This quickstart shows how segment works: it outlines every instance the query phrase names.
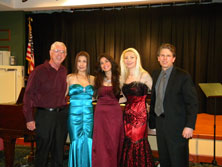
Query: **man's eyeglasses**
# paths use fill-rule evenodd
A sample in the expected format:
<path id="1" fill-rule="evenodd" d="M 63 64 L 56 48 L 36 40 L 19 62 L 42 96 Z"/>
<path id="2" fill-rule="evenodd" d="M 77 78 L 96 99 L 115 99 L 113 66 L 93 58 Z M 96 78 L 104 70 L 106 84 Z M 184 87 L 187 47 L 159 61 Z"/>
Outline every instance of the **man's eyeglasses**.
<path id="1" fill-rule="evenodd" d="M 63 50 L 54 49 L 53 51 L 56 53 L 59 53 L 63 54 L 67 53 Z"/>

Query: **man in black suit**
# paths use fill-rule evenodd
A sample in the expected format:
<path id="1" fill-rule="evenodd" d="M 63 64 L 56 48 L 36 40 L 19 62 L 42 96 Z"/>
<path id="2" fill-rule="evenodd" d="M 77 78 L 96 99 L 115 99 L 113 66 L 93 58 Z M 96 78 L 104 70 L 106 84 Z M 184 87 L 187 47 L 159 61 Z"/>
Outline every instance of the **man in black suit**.
<path id="1" fill-rule="evenodd" d="M 157 141 L 160 164 L 161 167 L 189 167 L 189 139 L 192 138 L 194 128 L 195 128 L 196 117 L 198 112 L 198 100 L 196 90 L 191 78 L 189 74 L 183 70 L 174 66 L 173 64 L 176 58 L 176 50 L 174 46 L 170 44 L 162 44 L 158 51 L 158 60 L 162 68 L 160 70 L 153 72 L 153 82 L 151 98 L 150 112 L 149 125 L 151 129 L 156 128 Z"/>

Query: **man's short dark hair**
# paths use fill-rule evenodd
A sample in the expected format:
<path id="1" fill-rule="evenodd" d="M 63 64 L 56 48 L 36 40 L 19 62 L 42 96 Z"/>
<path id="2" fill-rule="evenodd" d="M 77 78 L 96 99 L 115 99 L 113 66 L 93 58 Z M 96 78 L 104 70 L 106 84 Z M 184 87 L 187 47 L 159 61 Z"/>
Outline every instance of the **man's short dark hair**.
<path id="1" fill-rule="evenodd" d="M 174 57 L 176 57 L 176 49 L 174 45 L 167 43 L 163 43 L 159 48 L 157 52 L 158 57 L 160 55 L 160 51 L 163 49 L 168 49 L 172 52 Z"/>

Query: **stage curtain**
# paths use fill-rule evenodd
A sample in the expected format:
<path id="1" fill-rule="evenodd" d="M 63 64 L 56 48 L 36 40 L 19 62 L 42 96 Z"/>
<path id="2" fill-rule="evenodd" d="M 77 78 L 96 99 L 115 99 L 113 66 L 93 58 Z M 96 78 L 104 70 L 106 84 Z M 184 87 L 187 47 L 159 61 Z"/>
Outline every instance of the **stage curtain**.
<path id="1" fill-rule="evenodd" d="M 128 47 L 133 47 L 137 49 L 141 56 L 143 66 L 151 75 L 154 69 L 160 68 L 157 59 L 157 50 L 160 44 L 168 42 L 174 44 L 177 49 L 177 55 L 175 65 L 180 67 L 186 70 L 190 73 L 198 91 L 200 102 L 200 112 L 206 112 L 207 105 L 206 100 L 197 83 L 222 82 L 221 70 L 222 54 L 222 19 L 221 4 L 208 4 L 204 5 L 197 5 L 158 7 L 152 7 L 146 6 L 138 8 L 137 7 L 101 8 L 92 11 L 88 10 L 70 10 L 70 12 L 44 13 L 26 14 L 26 18 L 30 16 L 34 19 L 32 24 L 35 54 L 35 61 L 37 65 L 43 63 L 45 59 L 49 59 L 49 47 L 55 40 L 62 41 L 67 45 L 68 50 L 68 54 L 64 63 L 70 74 L 73 70 L 74 66 L 74 61 L 76 53 L 82 50 L 87 51 L 90 55 L 90 66 L 91 74 L 94 74 L 94 68 L 97 61 L 97 57 L 104 52 L 109 53 L 119 63 L 121 52 Z"/>

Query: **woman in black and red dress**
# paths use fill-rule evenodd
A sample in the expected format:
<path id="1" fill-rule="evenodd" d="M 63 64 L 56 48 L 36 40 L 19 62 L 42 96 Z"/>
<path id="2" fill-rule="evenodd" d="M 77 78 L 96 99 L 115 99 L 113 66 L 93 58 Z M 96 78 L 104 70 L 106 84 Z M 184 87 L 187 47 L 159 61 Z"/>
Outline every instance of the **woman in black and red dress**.
<path id="1" fill-rule="evenodd" d="M 153 160 L 150 146 L 148 142 L 147 125 L 147 117 L 148 113 L 145 100 L 147 95 L 148 90 L 152 88 L 152 79 L 147 71 L 142 68 L 139 53 L 133 48 L 129 48 L 124 50 L 121 56 L 120 64 L 121 66 L 121 77 L 122 91 L 127 100 L 127 101 L 124 113 L 124 122 L 125 136 L 122 155 L 121 158 L 121 167 L 154 167 L 154 163 Z"/>

